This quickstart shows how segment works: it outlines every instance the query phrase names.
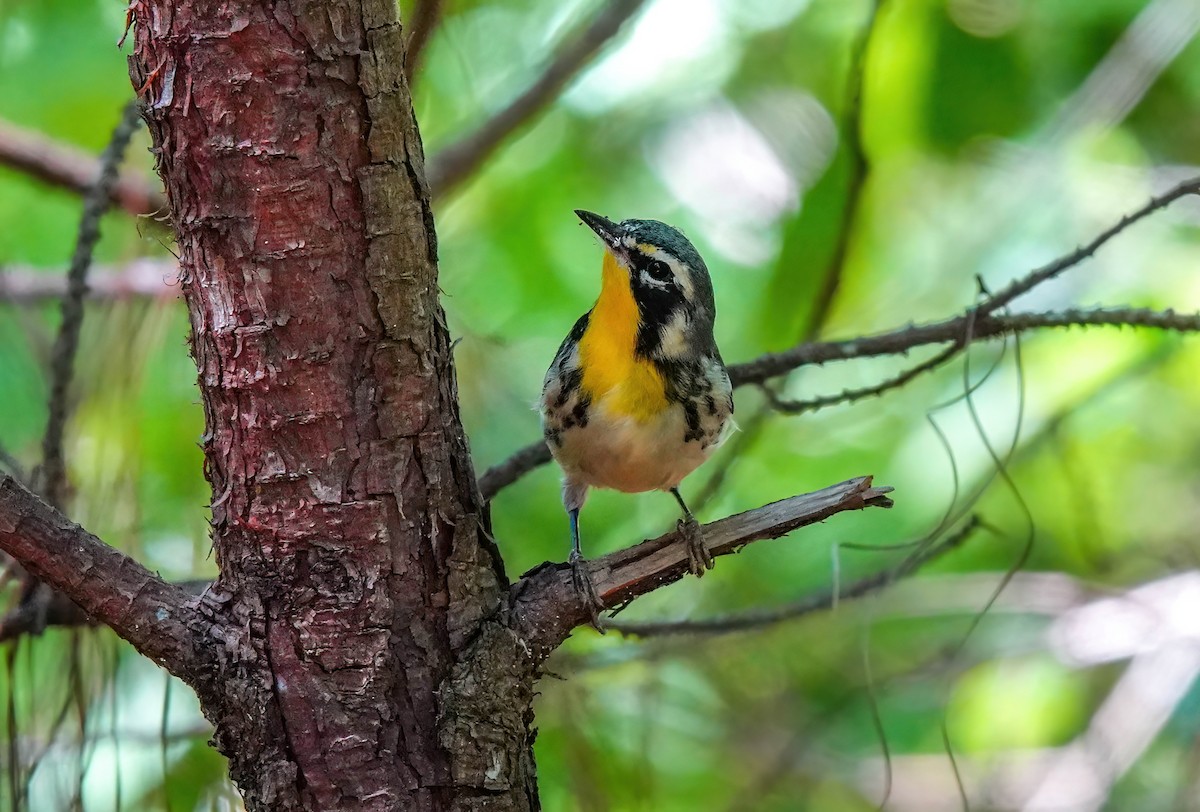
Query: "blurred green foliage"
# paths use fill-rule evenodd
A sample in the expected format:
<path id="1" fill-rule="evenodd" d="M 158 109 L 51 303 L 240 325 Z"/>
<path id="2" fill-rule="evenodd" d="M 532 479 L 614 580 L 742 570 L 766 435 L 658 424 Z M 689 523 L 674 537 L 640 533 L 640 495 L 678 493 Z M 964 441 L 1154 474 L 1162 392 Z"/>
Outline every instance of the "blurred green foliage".
<path id="1" fill-rule="evenodd" d="M 557 342 L 598 291 L 599 254 L 571 209 L 667 220 L 684 228 L 707 258 L 718 291 L 718 339 L 728 362 L 790 346 L 809 330 L 839 338 L 957 313 L 972 303 L 980 279 L 992 289 L 1086 240 L 1200 162 L 1200 50 L 1194 4 L 1164 0 L 888 0 L 871 35 L 862 111 L 869 173 L 860 199 L 850 199 L 846 90 L 852 50 L 868 12 L 865 0 L 654 0 L 558 101 L 513 137 L 471 182 L 437 204 L 445 303 L 452 322 L 465 420 L 480 469 L 538 435 L 533 403 Z M 891 758 L 892 810 L 959 809 L 942 731 L 951 738 L 976 809 L 1007 808 L 1005 792 L 1028 792 L 1013 759 L 1053 759 L 1086 732 L 1134 668 L 1126 655 L 1097 666 L 1070 660 L 1054 631 L 1087 585 L 1110 594 L 1197 567 L 1196 494 L 1200 489 L 1200 344 L 1171 334 L 1071 330 L 974 350 L 969 360 L 877 400 L 759 424 L 760 393 L 740 389 L 736 403 L 747 432 L 683 487 L 690 494 L 718 467 L 729 474 L 701 517 L 710 519 L 867 472 L 897 487 L 895 510 L 851 514 L 720 562 L 712 575 L 649 595 L 620 618 L 697 618 L 788 602 L 897 562 L 905 551 L 854 549 L 921 538 L 952 504 L 990 480 L 977 509 L 993 529 L 887 594 L 750 634 L 639 640 L 580 632 L 552 662 L 538 704 L 538 760 L 544 807 L 554 810 L 871 810 L 885 789 L 881 734 Z M 69 436 L 73 518 L 170 577 L 211 576 L 198 439 L 203 429 L 180 303 L 119 300 L 89 305 Z M 29 782 L 32 809 L 62 809 L 78 794 L 86 810 L 227 809 L 232 795 L 192 697 L 148 665 L 101 632 L 56 632 L 11 648 L 0 674 L 1 715 L 27 759 L 43 754 Z M 117 42 L 125 13 L 117 0 L 0 0 L 0 118 L 98 153 L 131 90 Z M 414 90 L 428 155 L 484 121 L 536 77 L 556 43 L 587 20 L 599 3 L 555 0 L 449 0 Z M 1198 209 L 1187 201 L 1126 233 L 1094 259 L 1016 303 L 1033 310 L 1102 303 L 1196 310 L 1200 303 Z M 54 306 L 0 303 L 0 444 L 29 467 L 36 462 L 45 413 L 47 352 L 58 317 Z M 1190 688 L 1093 809 L 1194 809 L 1198 807 L 1196 687 Z M 71 253 L 80 200 L 0 167 L 0 271 L 60 273 Z M 492 505 L 495 530 L 511 577 L 568 549 L 554 468 L 542 468 L 503 492 Z M 595 493 L 583 514 L 586 551 L 601 553 L 666 529 L 675 517 L 671 498 Z M 875 382 L 926 355 L 802 369 L 784 387 L 799 398 Z M 168 253 L 167 237 L 152 224 L 110 214 L 96 259 L 111 264 Z M 972 399 L 981 425 L 1002 454 L 1015 442 L 1007 477 L 1000 477 L 964 402 L 932 412 L 1000 358 L 996 371 Z M 821 324 L 814 309 L 849 207 L 856 207 L 833 307 Z M 1028 541 L 1031 558 L 988 615 L 977 618 Z M 143 132 L 127 164 L 151 173 Z M 948 439 L 949 455 L 930 425 L 931 414 Z"/>

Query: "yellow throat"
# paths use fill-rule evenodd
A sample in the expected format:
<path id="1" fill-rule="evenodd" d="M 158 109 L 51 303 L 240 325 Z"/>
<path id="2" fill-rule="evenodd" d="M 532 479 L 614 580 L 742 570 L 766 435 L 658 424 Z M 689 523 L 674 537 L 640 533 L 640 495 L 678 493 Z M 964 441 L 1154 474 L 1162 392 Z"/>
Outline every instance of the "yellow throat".
<path id="1" fill-rule="evenodd" d="M 651 361 L 635 357 L 635 351 L 639 322 L 638 308 L 631 290 L 629 276 L 607 249 L 603 260 L 601 293 L 591 313 L 588 326 L 580 342 L 579 355 L 583 374 L 582 389 L 598 404 L 615 416 L 627 416 L 645 423 L 658 415 L 668 407 L 661 374 Z"/>

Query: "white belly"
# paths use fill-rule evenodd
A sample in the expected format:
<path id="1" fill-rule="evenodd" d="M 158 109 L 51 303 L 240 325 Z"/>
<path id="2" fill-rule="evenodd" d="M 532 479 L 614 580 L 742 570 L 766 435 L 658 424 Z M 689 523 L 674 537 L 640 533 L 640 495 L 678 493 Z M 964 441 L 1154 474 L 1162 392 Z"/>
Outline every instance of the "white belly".
<path id="1" fill-rule="evenodd" d="M 634 492 L 672 489 L 707 458 L 720 443 L 685 442 L 686 422 L 682 408 L 673 406 L 649 421 L 639 422 L 630 417 L 610 415 L 602 403 L 592 409 L 586 426 L 573 428 L 562 433 L 560 447 L 553 449 L 555 457 L 564 470 L 568 481 L 576 484 Z"/>

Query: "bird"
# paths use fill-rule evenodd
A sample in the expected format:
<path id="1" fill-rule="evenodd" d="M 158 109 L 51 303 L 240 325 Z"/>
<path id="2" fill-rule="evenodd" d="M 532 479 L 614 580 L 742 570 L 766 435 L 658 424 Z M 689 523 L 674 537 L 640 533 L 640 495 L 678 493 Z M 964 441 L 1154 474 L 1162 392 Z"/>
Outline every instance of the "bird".
<path id="1" fill-rule="evenodd" d="M 579 318 L 561 344 L 545 376 L 539 406 L 544 440 L 563 472 L 562 501 L 568 515 L 572 546 L 569 560 L 574 588 L 594 619 L 602 608 L 580 547 L 579 515 L 591 487 L 634 493 L 658 490 L 672 493 L 683 514 L 678 527 L 687 545 L 690 571 L 699 577 L 714 565 L 698 525 L 679 490 L 680 483 L 718 448 L 732 428 L 734 407 L 731 382 L 714 337 L 716 310 L 714 292 L 707 266 L 691 242 L 678 229 L 657 220 L 627 219 L 619 223 L 583 209 L 574 212 L 604 246 L 600 292 L 593 307 Z"/>

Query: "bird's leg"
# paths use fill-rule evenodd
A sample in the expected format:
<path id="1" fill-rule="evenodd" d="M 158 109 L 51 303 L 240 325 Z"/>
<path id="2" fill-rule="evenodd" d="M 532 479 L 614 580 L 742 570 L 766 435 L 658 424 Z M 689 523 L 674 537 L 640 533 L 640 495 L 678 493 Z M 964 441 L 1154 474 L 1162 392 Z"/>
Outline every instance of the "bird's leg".
<path id="1" fill-rule="evenodd" d="M 688 552 L 690 572 L 697 577 L 701 577 L 714 566 L 713 558 L 704 541 L 700 526 L 683 499 L 677 487 L 670 490 L 683 512 L 684 516 L 678 523 L 678 530 L 685 542 Z"/>
<path id="2" fill-rule="evenodd" d="M 569 562 L 572 570 L 572 580 L 575 591 L 585 609 L 589 612 L 592 626 L 603 634 L 603 630 L 598 623 L 598 613 L 605 608 L 598 597 L 585 560 L 581 551 L 578 522 L 579 508 L 568 510 L 572 540 L 572 551 L 569 558 Z"/>

